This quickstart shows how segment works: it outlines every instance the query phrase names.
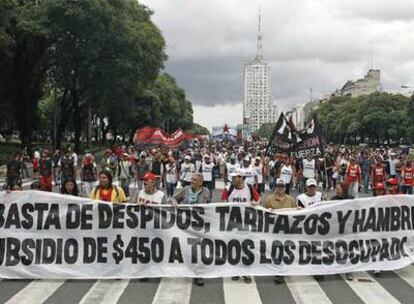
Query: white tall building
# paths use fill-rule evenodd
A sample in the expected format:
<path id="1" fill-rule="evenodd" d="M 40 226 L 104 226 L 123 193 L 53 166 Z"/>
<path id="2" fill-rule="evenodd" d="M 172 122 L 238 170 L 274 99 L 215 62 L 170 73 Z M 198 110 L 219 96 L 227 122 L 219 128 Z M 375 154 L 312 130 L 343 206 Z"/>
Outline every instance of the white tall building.
<path id="1" fill-rule="evenodd" d="M 259 27 L 257 49 L 257 55 L 253 60 L 246 63 L 244 67 L 244 92 L 243 115 L 243 123 L 247 125 L 252 133 L 258 130 L 263 123 L 275 123 L 278 117 L 277 108 L 274 104 L 270 92 L 270 68 L 267 62 L 263 61 L 262 52 L 261 18 L 260 12 L 259 15 Z"/>

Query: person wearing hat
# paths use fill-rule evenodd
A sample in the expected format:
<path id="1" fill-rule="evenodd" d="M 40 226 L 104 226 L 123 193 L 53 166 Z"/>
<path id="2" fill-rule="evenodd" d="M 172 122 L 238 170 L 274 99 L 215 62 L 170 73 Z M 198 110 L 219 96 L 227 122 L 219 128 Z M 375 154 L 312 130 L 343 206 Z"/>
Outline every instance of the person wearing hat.
<path id="1" fill-rule="evenodd" d="M 182 163 L 180 169 L 179 173 L 181 185 L 184 187 L 189 186 L 191 183 L 192 176 L 195 172 L 195 166 L 191 161 L 191 156 L 189 155 L 185 155 L 184 159 L 184 163 Z"/>
<path id="2" fill-rule="evenodd" d="M 373 196 L 381 196 L 385 194 L 385 189 L 386 191 L 385 184 L 381 182 L 378 182 L 374 184 L 373 189 Z"/>
<path id="3" fill-rule="evenodd" d="M 297 197 L 297 206 L 302 208 L 306 208 L 313 205 L 314 204 L 323 201 L 323 196 L 321 192 L 317 191 L 316 192 L 317 181 L 311 178 L 306 181 L 306 189 L 305 193 L 302 194 Z"/>
<path id="4" fill-rule="evenodd" d="M 209 154 L 205 154 L 204 156 L 204 160 L 201 165 L 199 172 L 202 173 L 203 177 L 203 186 L 208 188 L 211 191 L 213 191 L 215 187 L 215 183 L 213 177 L 213 170 L 214 164 L 215 163 L 211 162 L 211 158 Z"/>
<path id="5" fill-rule="evenodd" d="M 126 202 L 126 197 L 124 192 L 122 188 L 112 184 L 113 179 L 112 175 L 108 170 L 103 170 L 98 174 L 99 184 L 91 191 L 90 196 L 91 199 L 98 200 L 107 201 L 105 202 L 121 203 Z"/>
<path id="6" fill-rule="evenodd" d="M 165 195 L 163 191 L 157 190 L 156 185 L 156 177 L 151 171 L 147 171 L 144 176 L 144 188 L 140 190 L 131 202 L 140 205 L 162 204 L 166 203 Z"/>
<path id="7" fill-rule="evenodd" d="M 130 196 L 129 185 L 130 185 L 132 169 L 132 164 L 128 153 L 124 153 L 122 155 L 122 159 L 119 161 L 118 166 L 118 178 L 120 182 L 121 187 L 124 191 L 127 198 Z"/>
<path id="8" fill-rule="evenodd" d="M 81 169 L 81 177 L 82 193 L 83 191 L 82 196 L 86 197 L 90 197 L 89 196 L 92 190 L 97 179 L 97 166 L 92 155 L 90 153 L 86 153 L 84 158 L 82 162 Z"/>
<path id="9" fill-rule="evenodd" d="M 261 199 L 260 195 L 255 188 L 251 185 L 246 183 L 243 169 L 239 169 L 234 173 L 232 175 L 232 182 L 230 186 L 225 187 L 221 195 L 222 202 L 223 201 L 235 203 L 250 203 L 254 205 L 258 205 Z M 251 283 L 251 276 L 244 276 L 245 283 Z M 231 278 L 233 280 L 237 280 L 241 277 L 236 276 Z"/>
<path id="10" fill-rule="evenodd" d="M 397 178 L 395 177 L 392 177 L 387 180 L 388 188 L 387 194 L 390 195 L 401 194 L 401 192 L 399 192 L 399 182 Z"/>
<path id="11" fill-rule="evenodd" d="M 285 184 L 284 179 L 278 178 L 275 183 L 274 192 L 265 198 L 262 203 L 263 207 L 269 209 L 278 209 L 297 208 L 294 198 L 285 192 Z M 277 284 L 281 284 L 283 280 L 283 276 L 275 276 L 273 281 Z"/>
<path id="12" fill-rule="evenodd" d="M 50 157 L 49 150 L 45 149 L 44 149 L 42 153 L 42 156 L 39 161 L 39 180 L 40 186 L 43 191 L 52 192 L 52 161 Z"/>
<path id="13" fill-rule="evenodd" d="M 240 169 L 243 173 L 245 180 L 246 183 L 256 188 L 257 190 L 258 182 L 258 177 L 255 170 L 254 170 L 252 165 L 251 164 L 251 160 L 249 156 L 247 154 L 243 159 L 242 165 Z"/>

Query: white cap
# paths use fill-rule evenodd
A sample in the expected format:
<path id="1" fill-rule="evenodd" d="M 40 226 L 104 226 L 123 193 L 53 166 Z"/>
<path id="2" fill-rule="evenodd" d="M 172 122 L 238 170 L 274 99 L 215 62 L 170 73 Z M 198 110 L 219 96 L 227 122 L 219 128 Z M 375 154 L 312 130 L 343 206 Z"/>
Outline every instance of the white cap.
<path id="1" fill-rule="evenodd" d="M 275 184 L 278 185 L 285 185 L 285 183 L 283 179 L 279 178 L 277 179 Z"/>
<path id="2" fill-rule="evenodd" d="M 243 170 L 239 169 L 236 170 L 236 171 L 230 174 L 230 177 L 240 176 L 244 177 L 245 175 Z"/>
<path id="3" fill-rule="evenodd" d="M 230 157 L 230 159 L 236 159 L 236 155 L 235 154 L 231 154 Z"/>
<path id="4" fill-rule="evenodd" d="M 257 155 L 256 160 L 261 160 L 261 158 L 262 157 L 258 156 Z"/>
<path id="5" fill-rule="evenodd" d="M 188 155 L 187 155 L 183 158 L 186 160 L 191 160 L 191 157 Z"/>
<path id="6" fill-rule="evenodd" d="M 204 158 L 210 158 L 210 155 L 206 154 L 205 153 Z"/>
<path id="7" fill-rule="evenodd" d="M 317 181 L 315 179 L 311 178 L 307 180 L 306 183 L 306 187 L 312 186 L 316 186 L 317 185 Z"/>
<path id="8" fill-rule="evenodd" d="M 246 155 L 243 159 L 245 161 L 250 161 L 250 157 Z"/>

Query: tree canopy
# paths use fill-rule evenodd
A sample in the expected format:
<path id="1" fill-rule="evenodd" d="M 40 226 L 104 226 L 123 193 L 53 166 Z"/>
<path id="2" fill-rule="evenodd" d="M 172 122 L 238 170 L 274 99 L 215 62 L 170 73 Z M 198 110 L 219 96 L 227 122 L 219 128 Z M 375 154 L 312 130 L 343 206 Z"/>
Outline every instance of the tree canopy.
<path id="1" fill-rule="evenodd" d="M 379 93 L 372 93 L 374 94 L 355 97 L 336 97 L 320 105 L 318 109 L 315 113 L 325 135 L 327 140 L 338 143 L 349 142 L 353 142 L 382 143 L 386 141 L 402 142 L 407 141 L 413 142 L 413 109 L 414 105 L 413 97 L 409 98 L 399 94 Z"/>
<path id="2" fill-rule="evenodd" d="M 186 97 L 185 91 L 179 87 L 171 75 L 161 72 L 167 57 L 165 53 L 165 41 L 159 29 L 151 20 L 152 12 L 145 6 L 134 0 L 95 0 L 83 1 L 65 0 L 43 1 L 21 0 L 5 0 L 0 2 L 0 68 L 2 72 L 0 78 L 0 109 L 11 113 L 7 120 L 1 123 L 0 128 L 6 126 L 19 129 L 23 146 L 30 146 L 31 136 L 34 130 L 56 126 L 56 146 L 60 147 L 64 132 L 74 133 L 75 147 L 79 147 L 81 135 L 87 131 L 88 113 L 92 112 L 94 121 L 107 122 L 99 125 L 100 130 L 94 130 L 96 134 L 101 133 L 101 138 L 105 140 L 105 133 L 110 130 L 114 135 L 132 134 L 136 128 L 147 124 L 163 127 L 172 132 L 177 128 L 189 129 L 193 128 L 193 115 L 192 104 Z"/>

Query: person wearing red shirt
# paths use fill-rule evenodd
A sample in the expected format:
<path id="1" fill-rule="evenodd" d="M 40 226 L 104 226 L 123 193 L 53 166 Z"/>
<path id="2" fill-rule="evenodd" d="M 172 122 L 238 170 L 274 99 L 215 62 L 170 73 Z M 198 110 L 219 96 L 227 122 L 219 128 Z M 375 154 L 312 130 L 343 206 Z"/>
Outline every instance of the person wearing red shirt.
<path id="1" fill-rule="evenodd" d="M 358 193 L 359 185 L 361 181 L 361 170 L 360 166 L 356 162 L 355 158 L 351 158 L 350 163 L 347 168 L 346 170 L 346 174 L 345 179 L 349 186 L 350 193 L 353 197 L 358 198 Z"/>
<path id="2" fill-rule="evenodd" d="M 392 195 L 401 194 L 401 192 L 399 192 L 399 183 L 397 178 L 393 177 L 389 179 L 387 183 L 388 183 L 388 190 L 387 195 Z"/>
<path id="3" fill-rule="evenodd" d="M 376 159 L 376 163 L 375 164 L 371 166 L 371 181 L 373 186 L 377 183 L 385 183 L 386 179 L 387 181 L 387 176 L 386 169 L 384 164 L 382 164 L 382 160 L 381 157 L 377 157 Z"/>
<path id="4" fill-rule="evenodd" d="M 411 160 L 409 160 L 406 162 L 406 166 L 402 169 L 402 182 L 403 180 L 402 190 L 403 194 L 413 194 L 414 180 L 414 170 L 413 165 Z"/>

